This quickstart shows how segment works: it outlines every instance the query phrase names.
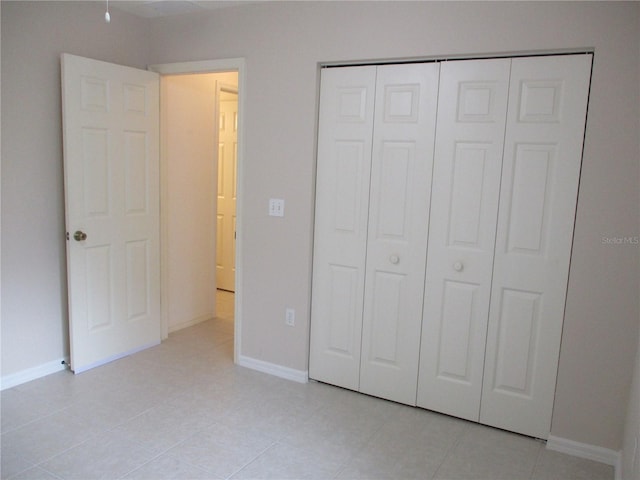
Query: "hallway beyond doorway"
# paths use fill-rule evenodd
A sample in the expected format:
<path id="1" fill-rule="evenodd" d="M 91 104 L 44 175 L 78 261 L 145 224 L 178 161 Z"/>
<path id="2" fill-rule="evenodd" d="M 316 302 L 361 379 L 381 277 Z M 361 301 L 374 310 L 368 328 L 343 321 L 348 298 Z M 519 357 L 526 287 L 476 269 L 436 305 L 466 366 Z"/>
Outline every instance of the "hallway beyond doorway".
<path id="1" fill-rule="evenodd" d="M 218 289 L 216 292 L 216 318 L 227 319 L 233 320 L 234 316 L 234 303 L 235 297 L 234 292 L 223 290 Z"/>

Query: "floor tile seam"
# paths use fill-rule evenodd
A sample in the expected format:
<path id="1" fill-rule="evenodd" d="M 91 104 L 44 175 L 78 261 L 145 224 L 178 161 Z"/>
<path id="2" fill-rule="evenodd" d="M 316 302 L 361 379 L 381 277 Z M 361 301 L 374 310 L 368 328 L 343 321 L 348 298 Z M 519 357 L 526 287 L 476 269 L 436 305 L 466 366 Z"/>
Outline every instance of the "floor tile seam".
<path id="1" fill-rule="evenodd" d="M 352 454 L 347 458 L 343 460 L 336 470 L 335 475 L 331 478 L 335 479 L 339 478 L 343 471 L 347 469 L 350 464 L 356 459 L 359 453 L 363 451 L 364 445 L 362 445 L 356 452 Z"/>
<path id="2" fill-rule="evenodd" d="M 243 466 L 239 468 L 231 474 L 224 478 L 228 480 L 250 465 L 263 455 L 269 450 L 275 447 L 279 442 L 275 441 L 263 449 L 250 460 L 246 462 Z M 221 447 L 227 450 L 229 449 L 225 447 Z"/>
<path id="3" fill-rule="evenodd" d="M 186 437 L 174 445 L 174 447 L 179 445 L 180 444 L 184 443 L 202 432 L 211 428 L 220 422 L 217 420 L 218 419 L 207 422 L 207 424 L 201 427 L 197 427 L 193 428 L 191 433 Z"/>
<path id="4" fill-rule="evenodd" d="M 456 436 L 455 440 L 448 448 L 444 457 L 435 470 L 431 478 L 433 479 L 437 479 L 439 473 L 442 468 L 448 461 L 453 455 L 455 451 L 460 444 L 465 434 L 470 428 L 470 424 L 466 424 Z"/>
<path id="5" fill-rule="evenodd" d="M 315 415 L 319 412 L 322 407 L 321 405 L 316 405 L 316 406 L 308 409 L 302 417 L 303 419 L 300 423 L 300 428 L 301 428 L 309 424 L 313 421 Z"/>
<path id="6" fill-rule="evenodd" d="M 357 458 L 360 453 L 364 451 L 365 447 L 371 443 L 387 422 L 392 420 L 385 420 L 373 431 L 367 439 L 362 441 L 356 449 L 356 451 L 351 454 L 345 459 L 341 463 L 336 470 L 335 475 L 331 478 L 337 479 L 348 466 Z"/>
<path id="7" fill-rule="evenodd" d="M 18 459 L 28 464 L 28 466 L 11 475 L 8 479 L 9 480 L 26 471 L 32 468 L 34 468 L 38 467 L 38 464 L 33 463 L 33 462 L 26 459 L 26 458 L 19 454 L 17 454 Z M 2 473 L 2 469 L 0 465 L 0 476 Z"/>
<path id="8" fill-rule="evenodd" d="M 119 429 L 125 424 L 125 423 L 131 421 L 131 419 L 125 419 L 127 420 L 122 420 L 121 422 L 108 426 L 96 432 L 95 435 L 97 437 L 101 435 L 109 434 L 110 433 L 119 433 L 115 431 Z"/>
<path id="9" fill-rule="evenodd" d="M 357 442 L 357 452 L 359 452 L 365 447 L 367 443 L 371 441 L 377 433 L 381 427 L 381 426 L 365 436 L 361 436 L 360 434 L 352 432 L 344 432 L 344 436 L 349 438 L 353 442 Z M 299 445 L 294 444 L 286 438 L 282 438 L 277 441 L 293 448 L 299 448 Z M 303 435 L 310 436 L 317 438 L 317 430 L 312 429 L 313 434 L 306 433 L 302 430 Z M 331 439 L 327 440 L 326 435 L 321 435 L 322 441 L 331 441 Z M 308 426 L 311 422 L 311 420 L 304 422 L 303 426 Z M 334 433 L 339 431 L 334 429 L 330 431 Z M 285 435 L 291 436 L 290 432 Z"/>
<path id="10" fill-rule="evenodd" d="M 42 466 L 38 466 L 35 468 L 38 468 L 46 472 L 57 479 L 61 480 L 65 480 L 65 478 L 60 476 L 53 472 L 49 470 Z"/>
<path id="11" fill-rule="evenodd" d="M 11 476 L 7 478 L 7 480 L 11 480 L 16 478 L 29 470 L 34 469 L 39 469 L 60 480 L 65 480 L 65 479 L 48 470 L 42 466 L 35 464 L 30 466 L 15 473 Z"/>
<path id="12" fill-rule="evenodd" d="M 69 407 L 65 407 L 65 408 L 26 423 L 21 426 L 2 433 L 1 438 L 11 433 L 14 433 L 19 430 L 27 427 L 37 422 L 41 421 L 58 414 L 63 412 L 74 418 L 78 418 L 70 412 L 65 412 Z M 0 443 L 4 443 L 7 441 L 3 439 Z M 98 434 L 102 432 L 102 430 L 96 433 L 94 434 Z M 39 465 L 36 462 L 35 465 Z M 84 443 L 83 441 L 79 443 Z"/>
<path id="13" fill-rule="evenodd" d="M 56 410 L 49 412 L 20 425 L 14 427 L 7 430 L 2 430 L 0 436 L 7 434 L 28 426 L 34 423 L 45 419 L 54 415 L 62 412 L 70 408 L 72 406 L 68 405 Z"/>
<path id="14" fill-rule="evenodd" d="M 194 429 L 191 433 L 184 438 L 173 443 L 169 446 L 165 448 L 161 449 L 157 456 L 160 456 L 166 454 L 170 454 L 169 451 L 176 448 L 204 430 L 204 429 L 209 427 L 218 422 L 214 421 L 204 427 L 198 429 Z M 153 455 L 160 450 L 150 446 L 144 441 L 135 438 L 131 438 L 126 432 L 122 431 L 121 434 L 125 435 L 128 440 L 134 443 L 144 450 Z M 122 426 L 113 428 L 121 428 Z M 203 468 L 202 466 L 197 468 Z"/>
<path id="15" fill-rule="evenodd" d="M 43 465 L 56 458 L 69 452 L 70 451 L 83 445 L 105 433 L 103 430 L 99 432 L 93 433 L 83 440 L 68 447 L 37 462 L 32 466 L 36 466 L 48 472 L 54 474 L 51 472 Z M 59 478 L 60 476 L 53 474 Z"/>
<path id="16" fill-rule="evenodd" d="M 69 397 L 59 392 L 54 392 L 55 396 L 53 400 L 47 398 L 51 396 L 51 392 L 42 392 L 34 391 L 30 390 L 18 390 L 22 396 L 26 396 L 28 400 L 39 402 L 41 402 L 48 407 L 53 407 L 60 403 L 68 403 L 74 396 Z M 17 400 L 21 402 L 19 408 L 23 408 L 25 398 Z M 58 410 L 66 408 L 66 404 L 58 408 Z M 43 387 L 44 390 L 52 387 Z M 40 379 L 37 379 L 33 382 L 36 382 Z M 32 388 L 36 389 L 39 387 L 34 387 Z M 8 400 L 4 400 L 5 403 Z M 0 401 L 1 404 L 4 401 Z"/>
<path id="17" fill-rule="evenodd" d="M 331 478 L 334 480 L 339 479 L 341 474 L 345 471 L 349 464 L 346 460 L 337 470 L 337 471 L 333 477 Z"/>
<path id="18" fill-rule="evenodd" d="M 295 450 L 312 453 L 312 450 L 308 448 L 290 444 L 283 441 L 277 441 L 267 449 L 260 455 L 253 460 L 250 464 L 258 460 L 259 457 L 266 454 L 267 450 L 273 449 L 277 447 L 277 446 L 281 446 L 285 448 L 289 448 Z M 332 468 L 336 469 L 335 470 L 335 474 L 330 478 L 336 478 L 336 475 L 343 469 L 343 465 L 348 462 L 345 460 L 337 466 Z M 320 467 L 323 463 L 316 461 L 315 457 L 311 460 L 315 467 Z M 246 465 L 243 469 L 249 466 L 250 465 Z M 238 473 L 237 471 L 234 475 Z"/>
<path id="19" fill-rule="evenodd" d="M 388 418 L 381 422 L 380 421 L 380 425 L 371 433 L 369 437 L 361 446 L 361 447 L 356 454 L 363 450 L 365 446 L 366 445 L 372 442 L 378 433 L 383 429 L 386 424 L 391 422 L 394 421 L 390 418 Z"/>
<path id="20" fill-rule="evenodd" d="M 543 450 L 546 448 L 546 441 L 542 440 L 539 441 L 539 446 L 535 461 L 533 464 L 529 478 L 531 480 L 535 478 L 535 475 L 537 470 L 538 464 L 542 455 Z"/>
<path id="21" fill-rule="evenodd" d="M 132 416 L 127 418 L 112 426 L 113 427 L 106 430 L 111 431 L 116 428 L 120 427 L 127 422 L 129 422 L 133 421 L 143 415 L 147 413 L 155 408 L 161 404 L 156 404 L 152 406 L 151 406 Z"/>
<path id="22" fill-rule="evenodd" d="M 146 465 L 159 458 L 163 455 L 170 449 L 173 447 L 169 447 L 169 448 L 154 456 L 140 465 L 128 471 L 119 477 L 117 478 L 121 479 L 124 478 L 128 475 L 140 469 Z"/>
<path id="23" fill-rule="evenodd" d="M 165 407 L 170 407 L 174 406 L 170 403 L 180 396 L 179 394 L 167 394 L 164 398 L 148 408 L 122 421 L 125 422 L 130 422 L 135 420 L 142 416 L 147 414 L 153 410 Z"/>
<path id="24" fill-rule="evenodd" d="M 210 422 L 205 426 L 194 430 L 188 435 L 184 438 L 180 440 L 170 447 L 165 449 L 163 453 L 167 453 L 171 450 L 181 445 L 191 439 L 195 436 L 201 433 L 217 424 L 223 424 L 217 419 Z M 225 447 L 216 443 L 216 445 L 220 447 L 225 448 Z"/>
<path id="25" fill-rule="evenodd" d="M 67 453 L 71 450 L 78 448 L 86 443 L 107 433 L 118 433 L 114 431 L 119 427 L 114 427 L 94 434 L 89 438 L 84 441 L 69 448 L 43 461 L 36 465 L 38 467 L 58 478 L 62 480 L 66 480 L 65 477 L 61 477 L 50 470 L 45 468 L 44 464 L 54 459 Z M 162 451 L 161 453 L 157 453 L 152 449 L 144 445 L 145 444 L 134 439 L 128 438 L 129 441 L 137 446 L 150 455 L 150 459 L 139 466 L 127 472 L 122 476 L 117 478 L 122 478 L 138 468 L 146 464 L 165 453 L 167 450 Z"/>
<path id="26" fill-rule="evenodd" d="M 217 424 L 239 430 L 250 436 L 258 432 L 268 441 L 268 445 L 265 450 L 269 448 L 273 445 L 279 443 L 281 440 L 268 433 L 267 431 L 260 428 L 252 428 L 250 429 L 245 426 L 236 426 L 225 424 L 222 422 L 214 422 L 211 426 Z M 220 436 L 224 437 L 224 435 L 216 435 L 213 441 L 214 445 L 225 450 L 231 451 L 237 449 L 237 447 L 231 446 L 220 441 L 219 440 Z"/>
<path id="27" fill-rule="evenodd" d="M 185 441 L 182 441 L 171 447 L 165 450 L 156 457 L 148 462 L 148 463 L 163 456 L 169 456 L 191 467 L 201 470 L 206 473 L 212 475 L 216 478 L 222 480 L 222 478 L 206 466 L 200 464 L 196 464 L 186 459 L 181 455 L 176 453 L 170 452 L 180 446 Z M 141 464 L 140 468 L 143 466 Z"/>
<path id="28" fill-rule="evenodd" d="M 343 471 L 347 469 L 352 462 L 362 453 L 367 446 L 371 444 L 375 441 L 379 433 L 384 429 L 386 425 L 393 424 L 395 420 L 393 418 L 389 418 L 380 424 L 380 426 L 371 434 L 370 438 L 365 441 L 356 452 L 355 452 L 348 458 L 344 461 L 338 470 L 333 478 L 337 478 L 341 475 Z M 438 468 L 441 467 L 439 463 Z M 447 452 L 448 455 L 448 449 Z"/>

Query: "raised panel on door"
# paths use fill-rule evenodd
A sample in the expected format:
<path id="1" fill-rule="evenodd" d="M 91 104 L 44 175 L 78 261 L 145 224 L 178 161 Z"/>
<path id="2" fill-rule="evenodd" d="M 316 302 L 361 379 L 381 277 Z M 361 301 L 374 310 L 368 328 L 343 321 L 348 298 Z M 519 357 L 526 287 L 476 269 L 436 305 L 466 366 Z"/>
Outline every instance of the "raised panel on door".
<path id="1" fill-rule="evenodd" d="M 439 64 L 424 64 L 379 66 L 377 75 L 376 98 L 370 195 L 369 200 L 370 217 L 368 230 L 360 382 L 361 392 L 415 406 L 428 225 L 438 84 Z"/>
<path id="2" fill-rule="evenodd" d="M 375 66 L 322 69 L 321 84 L 316 192 L 309 377 L 355 390 L 359 388 L 360 352 L 368 214 L 368 205 L 376 73 Z"/>
<path id="3" fill-rule="evenodd" d="M 578 55 L 514 59 L 512 64 L 509 105 L 505 143 L 489 323 L 480 422 L 540 438 L 547 438 L 550 430 L 570 259 L 590 76 L 592 55 Z"/>
<path id="4" fill-rule="evenodd" d="M 126 274 L 127 292 L 126 296 L 127 310 L 127 320 L 131 322 L 135 322 L 145 317 L 149 312 L 149 274 L 150 246 L 147 239 L 128 241 L 125 247 L 126 253 Z"/>
<path id="5" fill-rule="evenodd" d="M 491 285 L 491 280 L 509 79 L 510 59 L 457 61 L 444 63 L 441 69 L 430 222 L 417 402 L 419 406 L 475 421 L 479 419 L 485 343 Z"/>

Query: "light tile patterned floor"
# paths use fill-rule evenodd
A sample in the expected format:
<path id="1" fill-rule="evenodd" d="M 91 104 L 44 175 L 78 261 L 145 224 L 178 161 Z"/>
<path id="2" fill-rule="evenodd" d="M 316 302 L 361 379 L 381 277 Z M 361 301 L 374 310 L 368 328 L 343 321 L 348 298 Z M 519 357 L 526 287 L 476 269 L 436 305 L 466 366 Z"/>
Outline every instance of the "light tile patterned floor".
<path id="1" fill-rule="evenodd" d="M 77 376 L 63 371 L 2 392 L 2 479 L 12 479 L 245 479 L 349 479 L 372 478 L 397 479 L 614 479 L 611 466 L 547 451 L 543 442 L 426 411 L 401 405 L 314 382 L 299 384 L 233 365 L 233 294 L 220 294 L 219 318 L 174 333 L 159 346 Z"/>

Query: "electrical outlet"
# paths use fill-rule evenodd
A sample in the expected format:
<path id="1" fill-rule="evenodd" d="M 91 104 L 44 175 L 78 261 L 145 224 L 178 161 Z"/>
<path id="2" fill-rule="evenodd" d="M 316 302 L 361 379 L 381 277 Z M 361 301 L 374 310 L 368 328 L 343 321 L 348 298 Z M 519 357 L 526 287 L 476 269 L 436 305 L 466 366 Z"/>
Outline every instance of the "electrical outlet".
<path id="1" fill-rule="evenodd" d="M 291 308 L 286 308 L 285 313 L 285 322 L 287 326 L 289 326 L 293 327 L 295 324 L 295 310 Z"/>

